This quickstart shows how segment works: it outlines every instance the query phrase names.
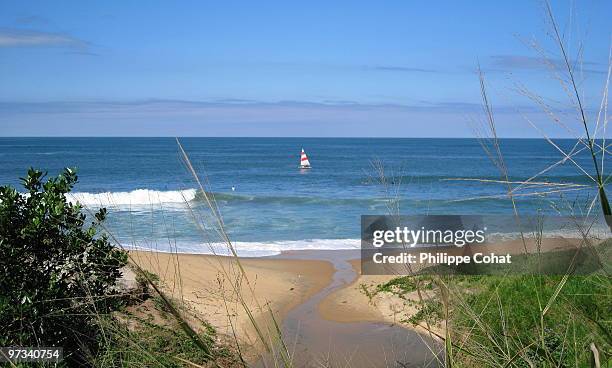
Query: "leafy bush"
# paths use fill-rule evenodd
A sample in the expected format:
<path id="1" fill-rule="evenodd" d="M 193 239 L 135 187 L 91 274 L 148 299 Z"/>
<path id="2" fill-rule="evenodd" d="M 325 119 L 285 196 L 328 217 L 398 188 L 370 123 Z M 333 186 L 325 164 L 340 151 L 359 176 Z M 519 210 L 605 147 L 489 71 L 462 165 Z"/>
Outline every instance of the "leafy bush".
<path id="1" fill-rule="evenodd" d="M 58 346 L 64 348 L 64 357 L 68 363 L 79 364 L 89 359 L 95 351 L 99 328 L 97 323 L 99 316 L 114 309 L 119 300 L 113 296 L 115 283 L 120 274 L 120 270 L 127 262 L 127 254 L 110 244 L 106 236 L 98 234 L 100 226 L 106 216 L 106 209 L 101 209 L 93 215 L 94 219 L 89 224 L 80 204 L 68 200 L 67 195 L 78 181 L 74 170 L 66 169 L 61 175 L 44 180 L 46 173 L 30 168 L 26 178 L 21 178 L 25 193 L 21 193 L 9 186 L 0 186 L 0 327 L 0 346 Z"/>
<path id="2" fill-rule="evenodd" d="M 417 303 L 417 312 L 413 315 L 409 317 L 406 321 L 414 325 L 418 325 L 424 322 L 427 322 L 431 324 L 435 324 L 439 322 L 443 319 L 443 306 L 441 302 L 437 300 L 433 299 L 426 299 L 421 303 Z"/>
<path id="3" fill-rule="evenodd" d="M 404 298 L 404 294 L 416 291 L 419 287 L 423 290 L 433 290 L 433 284 L 430 276 L 418 276 L 410 275 L 408 276 L 403 276 L 395 278 L 383 284 L 377 286 L 376 293 L 381 292 L 388 292 L 396 294 L 400 297 Z"/>

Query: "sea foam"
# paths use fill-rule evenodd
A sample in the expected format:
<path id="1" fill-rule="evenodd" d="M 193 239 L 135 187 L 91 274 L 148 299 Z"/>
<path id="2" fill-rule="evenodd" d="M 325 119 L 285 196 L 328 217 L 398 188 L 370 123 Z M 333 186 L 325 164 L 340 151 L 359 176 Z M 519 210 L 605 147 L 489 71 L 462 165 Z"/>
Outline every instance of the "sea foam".
<path id="1" fill-rule="evenodd" d="M 307 239 L 303 240 L 291 240 L 259 242 L 248 242 L 238 241 L 232 242 L 234 248 L 239 256 L 248 257 L 257 257 L 278 255 L 283 251 L 306 250 L 356 250 L 360 249 L 360 239 Z M 172 252 L 196 254 L 204 254 L 231 255 L 229 249 L 225 243 L 178 242 L 174 245 L 170 246 L 164 241 L 154 245 L 150 244 L 144 245 L 124 244 L 125 249 L 150 250 L 161 252 Z"/>
<path id="2" fill-rule="evenodd" d="M 139 189 L 127 192 L 107 192 L 99 193 L 77 192 L 68 194 L 69 201 L 77 201 L 84 205 L 91 206 L 118 206 L 133 205 L 138 206 L 156 204 L 178 204 L 194 200 L 196 196 L 196 189 L 191 189 L 172 191 L 160 191 L 145 189 Z"/>

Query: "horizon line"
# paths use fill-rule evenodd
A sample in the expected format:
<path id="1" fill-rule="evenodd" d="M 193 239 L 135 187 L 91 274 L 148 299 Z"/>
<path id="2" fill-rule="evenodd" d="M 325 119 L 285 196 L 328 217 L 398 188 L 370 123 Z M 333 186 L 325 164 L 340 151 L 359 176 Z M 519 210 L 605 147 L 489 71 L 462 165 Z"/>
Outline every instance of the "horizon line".
<path id="1" fill-rule="evenodd" d="M 472 136 L 448 137 L 438 137 L 434 136 L 426 137 L 395 137 L 383 136 L 379 137 L 365 136 L 173 136 L 136 136 L 106 135 L 104 136 L 0 136 L 0 139 L 23 138 L 44 138 L 48 139 L 75 138 L 80 138 L 84 139 L 91 138 L 136 138 L 140 139 L 153 138 L 166 138 L 170 139 L 175 138 L 209 138 L 213 139 L 222 138 L 253 139 L 473 139 L 477 140 L 482 139 L 494 139 L 490 137 L 481 138 Z M 555 137 L 518 137 L 508 136 L 506 137 L 496 137 L 499 139 L 535 140 L 545 140 L 549 139 L 558 140 L 575 140 L 586 139 L 585 137 L 581 138 Z M 594 140 L 612 139 L 612 138 L 595 138 Z"/>

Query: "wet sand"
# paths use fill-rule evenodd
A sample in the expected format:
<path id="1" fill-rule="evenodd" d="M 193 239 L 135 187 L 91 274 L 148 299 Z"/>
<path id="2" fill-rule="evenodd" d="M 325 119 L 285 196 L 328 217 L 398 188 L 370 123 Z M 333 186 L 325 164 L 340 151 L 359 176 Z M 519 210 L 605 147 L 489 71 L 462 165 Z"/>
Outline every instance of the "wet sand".
<path id="1" fill-rule="evenodd" d="M 294 251 L 275 257 L 281 259 L 326 260 L 332 263 L 336 271 L 330 284 L 304 303 L 289 312 L 283 322 L 283 333 L 291 348 L 295 363 L 300 367 L 397 367 L 434 367 L 439 366 L 433 351 L 440 355 L 442 346 L 436 341 L 416 331 L 394 323 L 388 323 L 380 313 L 364 320 L 362 312 L 376 309 L 368 305 L 367 299 L 357 298 L 345 301 L 344 305 L 353 307 L 339 310 L 339 313 L 321 313 L 321 307 L 334 293 L 341 292 L 358 280 L 358 268 L 353 265 L 358 262 L 359 251 Z"/>

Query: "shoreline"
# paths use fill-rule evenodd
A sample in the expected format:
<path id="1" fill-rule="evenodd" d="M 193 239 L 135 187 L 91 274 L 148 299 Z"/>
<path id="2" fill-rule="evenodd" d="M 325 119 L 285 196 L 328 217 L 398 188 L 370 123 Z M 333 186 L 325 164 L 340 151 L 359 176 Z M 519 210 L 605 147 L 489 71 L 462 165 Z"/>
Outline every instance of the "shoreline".
<path id="1" fill-rule="evenodd" d="M 441 326 L 432 326 L 433 335 L 423 326 L 410 324 L 406 319 L 418 311 L 414 303 L 417 297 L 415 292 L 400 297 L 391 293 L 384 292 L 371 295 L 368 290 L 403 275 L 361 275 L 360 250 L 298 250 L 284 251 L 280 255 L 261 257 L 239 257 L 240 265 L 244 270 L 251 286 L 242 279 L 241 286 L 242 300 L 236 296 L 236 289 L 232 290 L 232 282 L 236 283 L 240 273 L 236 259 L 232 256 L 130 250 L 130 256 L 145 269 L 156 273 L 162 281 L 164 288 L 172 297 L 183 300 L 200 316 L 222 334 L 229 336 L 236 335 L 241 345 L 248 348 L 250 358 L 255 360 L 264 353 L 263 347 L 242 303 L 246 304 L 258 325 L 269 329 L 278 322 L 286 338 L 296 339 L 296 344 L 309 351 L 296 354 L 312 354 L 325 348 L 325 340 L 334 334 L 339 352 L 364 343 L 362 334 L 377 330 L 376 340 L 401 335 L 403 343 L 413 344 L 415 352 L 427 349 L 413 341 L 422 343 L 422 337 L 427 336 L 435 345 L 445 333 Z M 542 251 L 547 252 L 576 245 L 575 240 L 548 238 L 543 240 Z M 520 253 L 523 249 L 521 241 L 507 241 L 489 245 L 485 248 Z M 273 311 L 275 320 L 271 319 L 268 307 Z"/>

